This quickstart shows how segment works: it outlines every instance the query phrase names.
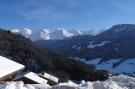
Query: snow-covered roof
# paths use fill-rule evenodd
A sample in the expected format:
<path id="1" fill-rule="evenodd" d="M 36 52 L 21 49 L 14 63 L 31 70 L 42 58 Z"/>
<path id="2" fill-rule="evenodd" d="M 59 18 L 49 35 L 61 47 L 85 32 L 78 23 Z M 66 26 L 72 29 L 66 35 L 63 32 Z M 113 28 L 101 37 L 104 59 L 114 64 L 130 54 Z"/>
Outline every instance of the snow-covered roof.
<path id="1" fill-rule="evenodd" d="M 20 79 L 24 77 L 33 81 L 40 84 L 42 83 L 46 83 L 49 82 L 45 79 L 38 76 L 38 74 L 31 72 L 29 72 L 23 75 L 17 76 L 16 76 L 15 80 L 16 80 Z"/>
<path id="2" fill-rule="evenodd" d="M 2 78 L 8 75 L 18 71 L 24 68 L 25 66 L 16 62 L 13 61 L 4 57 L 0 56 L 0 78 Z"/>
<path id="3" fill-rule="evenodd" d="M 56 82 L 57 84 L 59 79 L 58 78 L 47 73 L 42 74 L 44 75 L 40 75 L 43 77 L 50 80 Z"/>
<path id="4" fill-rule="evenodd" d="M 32 72 L 27 73 L 25 76 L 24 74 L 25 77 L 34 81 L 38 83 L 47 83 L 48 81 L 40 77 L 36 74 Z"/>

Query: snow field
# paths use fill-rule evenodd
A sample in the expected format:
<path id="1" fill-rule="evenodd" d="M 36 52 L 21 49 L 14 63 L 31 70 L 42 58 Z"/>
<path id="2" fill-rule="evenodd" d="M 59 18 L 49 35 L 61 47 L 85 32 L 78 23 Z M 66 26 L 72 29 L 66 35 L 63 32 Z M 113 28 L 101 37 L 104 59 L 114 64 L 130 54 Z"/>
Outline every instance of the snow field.
<path id="1" fill-rule="evenodd" d="M 85 82 L 83 79 L 82 82 L 80 84 L 76 84 L 71 81 L 65 83 L 61 83 L 57 85 L 53 86 L 50 86 L 46 84 L 24 84 L 24 83 L 20 81 L 16 82 L 7 82 L 3 84 L 0 85 L 0 89 L 135 89 L 135 78 L 133 77 L 126 76 L 122 75 L 118 75 L 120 76 L 115 76 L 111 77 L 105 81 L 101 81 L 89 82 Z"/>

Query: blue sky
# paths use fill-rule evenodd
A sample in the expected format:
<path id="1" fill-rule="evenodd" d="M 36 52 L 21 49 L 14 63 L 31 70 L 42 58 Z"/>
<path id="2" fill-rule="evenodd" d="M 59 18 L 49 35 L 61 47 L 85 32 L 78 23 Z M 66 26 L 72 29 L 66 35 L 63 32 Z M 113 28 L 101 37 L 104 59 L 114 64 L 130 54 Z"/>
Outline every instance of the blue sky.
<path id="1" fill-rule="evenodd" d="M 135 24 L 135 0 L 0 0 L 0 27 L 8 29 L 14 28 L 18 28 L 21 29 L 25 27 L 33 29 L 47 28 L 51 30 L 55 30 L 59 27 L 62 27 L 66 29 L 78 29 L 82 30 L 97 29 L 109 28 L 113 25 L 118 24 L 128 23 L 129 24 Z"/>

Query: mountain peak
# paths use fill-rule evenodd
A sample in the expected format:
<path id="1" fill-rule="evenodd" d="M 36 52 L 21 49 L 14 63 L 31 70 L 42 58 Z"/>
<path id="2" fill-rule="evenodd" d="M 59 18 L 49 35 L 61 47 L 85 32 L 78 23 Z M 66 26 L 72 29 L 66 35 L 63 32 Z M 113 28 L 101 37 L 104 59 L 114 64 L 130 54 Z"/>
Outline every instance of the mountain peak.
<path id="1" fill-rule="evenodd" d="M 26 37 L 27 38 L 29 38 L 31 36 L 32 32 L 32 30 L 28 28 L 24 28 L 22 31 L 22 35 Z"/>
<path id="2" fill-rule="evenodd" d="M 20 34 L 20 30 L 18 29 L 14 29 L 12 30 L 11 31 L 11 32 L 16 34 Z"/>
<path id="3" fill-rule="evenodd" d="M 74 34 L 69 32 L 63 28 L 58 28 L 58 31 L 61 32 L 61 35 L 62 33 L 64 37 L 64 35 L 68 37 L 69 37 L 73 35 Z"/>
<path id="4" fill-rule="evenodd" d="M 75 34 L 73 35 L 82 35 L 82 32 L 77 29 L 73 29 L 68 32 Z"/>
<path id="5" fill-rule="evenodd" d="M 135 29 L 135 25 L 133 24 L 117 24 L 119 25 L 115 25 L 111 27 L 111 31 L 112 30 L 116 32 L 121 32 L 122 31 Z"/>
<path id="6" fill-rule="evenodd" d="M 50 33 L 51 32 L 47 29 L 42 29 L 42 31 L 46 33 Z"/>
<path id="7" fill-rule="evenodd" d="M 44 40 L 49 40 L 50 38 L 50 34 L 49 36 L 50 33 L 48 29 L 44 29 L 42 30 L 41 30 L 40 34 L 40 38 Z"/>
<path id="8" fill-rule="evenodd" d="M 55 31 L 50 34 L 51 38 L 54 39 L 60 39 L 60 40 L 65 38 L 73 36 L 74 34 L 69 32 L 63 28 L 57 28 L 59 29 Z"/>

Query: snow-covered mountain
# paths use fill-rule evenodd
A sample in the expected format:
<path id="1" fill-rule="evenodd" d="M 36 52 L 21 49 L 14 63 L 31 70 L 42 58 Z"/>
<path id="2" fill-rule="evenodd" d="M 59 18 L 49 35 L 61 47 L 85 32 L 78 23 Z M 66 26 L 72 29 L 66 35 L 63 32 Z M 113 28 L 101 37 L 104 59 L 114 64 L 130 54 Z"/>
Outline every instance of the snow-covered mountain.
<path id="1" fill-rule="evenodd" d="M 41 30 L 36 30 L 32 31 L 32 33 L 30 37 L 29 37 L 32 41 L 41 40 L 49 40 L 50 38 L 50 33 L 48 29 L 39 29 Z"/>
<path id="2" fill-rule="evenodd" d="M 64 39 L 68 37 L 74 36 L 74 34 L 67 31 L 63 28 L 57 28 L 59 29 L 55 31 L 51 33 L 50 32 L 50 37 L 53 39 L 59 40 Z"/>
<path id="3" fill-rule="evenodd" d="M 68 31 L 63 28 L 59 28 L 56 30 L 52 32 L 51 32 L 47 29 L 33 30 L 26 28 L 22 29 L 24 30 L 15 29 L 11 30 L 11 32 L 16 34 L 20 34 L 26 37 L 26 38 L 30 38 L 32 41 L 43 40 L 60 40 L 73 36 L 77 35 L 81 35 L 81 32 L 78 30 L 76 30 Z"/>
<path id="4" fill-rule="evenodd" d="M 31 38 L 30 37 L 32 34 L 32 30 L 28 28 L 24 28 L 23 30 L 15 29 L 11 30 L 11 32 L 16 34 L 20 34 L 27 38 Z"/>
<path id="5" fill-rule="evenodd" d="M 20 34 L 22 32 L 18 29 L 14 29 L 12 30 L 11 31 L 11 32 L 16 34 Z"/>
<path id="6" fill-rule="evenodd" d="M 24 28 L 23 30 L 15 29 L 11 30 L 11 32 L 16 34 L 20 34 L 27 38 L 29 38 L 33 41 L 40 40 L 49 40 L 50 38 L 50 32 L 46 29 L 36 30 L 32 31 L 32 29 Z"/>
<path id="7" fill-rule="evenodd" d="M 30 37 L 32 33 L 31 29 L 25 28 L 23 29 L 25 30 L 22 30 L 21 34 L 27 38 L 31 38 Z"/>
<path id="8" fill-rule="evenodd" d="M 50 36 L 50 31 L 49 33 L 48 29 L 43 29 L 42 31 L 41 29 L 40 36 L 41 38 L 45 40 L 47 40 L 51 39 Z"/>
<path id="9" fill-rule="evenodd" d="M 25 28 L 21 30 L 17 29 L 14 29 L 10 31 L 13 33 L 20 34 L 26 37 L 26 38 L 30 38 L 32 41 L 43 40 L 62 40 L 66 38 L 73 37 L 71 36 L 86 35 L 93 35 L 94 36 L 103 32 L 105 30 L 96 30 L 92 29 L 94 30 L 82 31 L 82 32 L 76 29 L 74 29 L 67 31 L 66 29 L 62 28 L 58 28 L 58 29 L 51 32 L 47 29 L 42 29 L 34 30 L 27 28 Z"/>

